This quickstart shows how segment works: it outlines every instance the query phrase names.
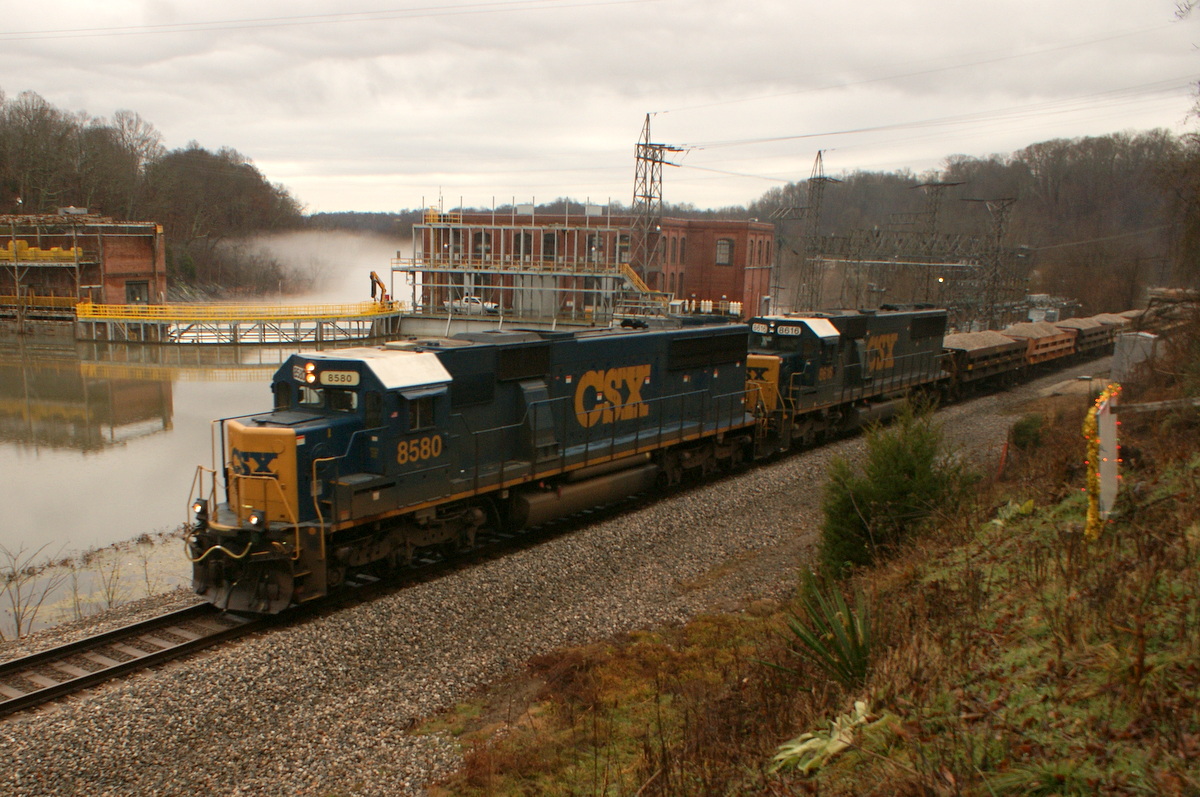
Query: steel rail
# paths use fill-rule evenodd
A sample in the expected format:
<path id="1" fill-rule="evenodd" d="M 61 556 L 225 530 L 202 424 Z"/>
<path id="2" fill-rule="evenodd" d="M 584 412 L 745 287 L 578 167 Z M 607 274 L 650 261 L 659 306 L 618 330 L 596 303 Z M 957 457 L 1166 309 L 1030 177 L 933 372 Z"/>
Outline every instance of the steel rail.
<path id="1" fill-rule="evenodd" d="M 0 717 L 22 711 L 138 670 L 159 664 L 245 634 L 263 625 L 263 620 L 220 611 L 209 604 L 199 604 L 0 664 Z M 72 664 L 68 660 L 77 657 L 102 668 L 91 672 Z M 155 650 L 145 651 L 128 643 L 139 641 Z M 164 637 L 163 633 L 184 639 L 180 643 Z M 38 688 L 17 687 L 14 683 L 29 684 Z M 105 654 L 118 652 L 123 660 Z"/>

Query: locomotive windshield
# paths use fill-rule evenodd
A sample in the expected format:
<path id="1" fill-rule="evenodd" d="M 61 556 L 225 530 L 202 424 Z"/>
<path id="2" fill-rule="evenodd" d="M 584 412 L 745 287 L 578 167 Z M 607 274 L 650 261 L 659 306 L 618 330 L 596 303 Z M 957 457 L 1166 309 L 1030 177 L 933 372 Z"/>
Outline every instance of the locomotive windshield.
<path id="1" fill-rule="evenodd" d="M 800 350 L 802 337 L 795 335 L 786 336 L 766 333 L 754 333 L 750 334 L 749 350 L 759 350 L 789 352 L 794 352 Z"/>
<path id="2" fill-rule="evenodd" d="M 304 385 L 300 385 L 297 406 L 301 409 L 343 412 L 355 412 L 358 407 L 358 391 L 343 388 L 315 387 Z"/>

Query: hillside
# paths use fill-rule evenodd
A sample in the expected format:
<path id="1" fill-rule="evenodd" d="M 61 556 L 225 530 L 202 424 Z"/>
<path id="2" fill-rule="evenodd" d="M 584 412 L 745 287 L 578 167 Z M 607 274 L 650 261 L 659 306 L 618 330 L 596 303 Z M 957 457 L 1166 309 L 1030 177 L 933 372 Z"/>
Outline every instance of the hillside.
<path id="1" fill-rule="evenodd" d="M 532 658 L 525 679 L 505 684 L 430 724 L 429 729 L 459 737 L 465 766 L 444 784 L 442 794 L 834 795 L 891 794 L 1195 794 L 1200 792 L 1200 667 L 1200 533 L 1194 509 L 1200 502 L 1200 419 L 1195 407 L 1122 415 L 1123 485 L 1117 509 L 1096 541 L 1086 539 L 1084 396 L 1040 398 L 1020 407 L 1024 432 L 1010 444 L 1002 470 L 988 468 L 971 502 L 934 522 L 897 556 L 824 591 L 827 601 L 845 595 L 846 605 L 806 610 L 803 586 L 785 602 L 759 601 L 737 613 L 704 615 L 680 627 L 648 630 Z M 1196 322 L 1152 380 L 1125 388 L 1121 400 L 1128 405 L 1196 394 Z M 827 660 L 815 661 L 788 625 L 803 629 L 822 617 L 833 622 L 857 616 L 871 632 L 861 648 L 823 636 Z"/>

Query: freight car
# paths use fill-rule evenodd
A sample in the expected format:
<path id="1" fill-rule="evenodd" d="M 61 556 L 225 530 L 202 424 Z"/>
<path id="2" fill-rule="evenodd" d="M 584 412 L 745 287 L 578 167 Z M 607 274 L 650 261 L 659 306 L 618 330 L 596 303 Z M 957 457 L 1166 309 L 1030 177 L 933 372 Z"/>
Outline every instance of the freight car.
<path id="1" fill-rule="evenodd" d="M 642 491 L 656 483 L 676 483 L 689 471 L 704 472 L 741 460 L 752 444 L 755 420 L 744 404 L 747 327 L 731 325 L 705 328 L 573 333 L 534 331 L 468 333 L 449 340 L 397 342 L 378 347 L 293 355 L 273 376 L 273 411 L 219 422 L 223 468 L 198 468 L 193 507 L 196 523 L 187 543 L 195 590 L 213 604 L 232 609 L 271 613 L 324 595 L 341 583 L 350 567 L 411 562 L 418 548 L 469 549 L 480 526 L 523 528 Z M 218 502 L 219 481 L 223 481 L 227 500 Z"/>

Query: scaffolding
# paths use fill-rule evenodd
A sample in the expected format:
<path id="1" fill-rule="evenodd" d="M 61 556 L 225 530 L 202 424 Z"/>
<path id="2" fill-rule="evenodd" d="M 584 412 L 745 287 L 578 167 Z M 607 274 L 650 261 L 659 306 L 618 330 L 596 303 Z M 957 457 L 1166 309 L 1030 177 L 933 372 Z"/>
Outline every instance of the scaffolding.
<path id="1" fill-rule="evenodd" d="M 154 222 L 124 222 L 68 207 L 56 214 L 0 215 L 0 267 L 7 278 L 0 291 L 10 309 L 20 306 L 52 308 L 56 306 L 50 299 L 82 301 L 103 301 L 106 251 L 106 243 L 120 239 L 135 238 L 150 241 L 150 258 L 144 274 L 121 274 L 158 282 L 166 279 L 160 266 L 162 228 Z M 140 301 L 150 303 L 161 298 L 149 291 Z"/>
<path id="2" fill-rule="evenodd" d="M 610 208 L 588 204 L 582 215 L 538 214 L 533 205 L 513 206 L 510 211 L 468 213 L 431 208 L 414 228 L 412 256 L 392 260 L 393 286 L 399 273 L 403 284 L 410 285 L 412 313 L 425 316 L 470 316 L 607 325 L 619 317 L 666 313 L 671 295 L 650 289 L 630 265 L 631 232 L 628 217 L 613 217 Z"/>

